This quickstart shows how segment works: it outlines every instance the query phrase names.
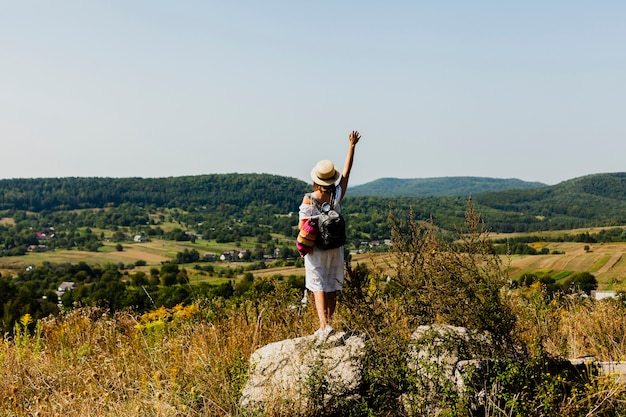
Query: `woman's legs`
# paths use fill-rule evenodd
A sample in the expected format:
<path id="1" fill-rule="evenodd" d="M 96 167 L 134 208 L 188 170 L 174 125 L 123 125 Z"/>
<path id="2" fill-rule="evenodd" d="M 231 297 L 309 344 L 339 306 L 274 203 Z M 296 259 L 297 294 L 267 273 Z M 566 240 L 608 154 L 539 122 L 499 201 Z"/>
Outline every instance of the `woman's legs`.
<path id="1" fill-rule="evenodd" d="M 334 313 L 336 306 L 336 291 L 331 291 L 333 292 L 328 292 L 324 293 L 326 313 L 327 321 L 330 321 Z"/>
<path id="2" fill-rule="evenodd" d="M 313 292 L 316 308 L 317 313 L 320 323 L 320 329 L 324 329 L 328 324 L 334 313 L 336 306 L 336 291 L 329 292 L 315 291 Z"/>
<path id="3" fill-rule="evenodd" d="M 320 329 L 324 329 L 328 323 L 327 324 L 326 307 L 326 300 L 325 293 L 321 291 L 314 291 L 313 294 L 317 313 L 320 324 Z"/>

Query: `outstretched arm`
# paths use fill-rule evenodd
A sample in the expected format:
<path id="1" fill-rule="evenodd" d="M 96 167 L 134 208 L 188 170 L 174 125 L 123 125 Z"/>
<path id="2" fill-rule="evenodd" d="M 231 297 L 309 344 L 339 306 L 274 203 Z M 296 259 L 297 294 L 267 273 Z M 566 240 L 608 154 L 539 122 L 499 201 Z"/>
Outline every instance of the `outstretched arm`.
<path id="1" fill-rule="evenodd" d="M 354 156 L 355 148 L 361 137 L 360 133 L 354 129 L 349 135 L 349 141 L 350 143 L 346 159 L 344 166 L 342 176 L 339 185 L 341 186 L 342 192 L 341 199 L 345 196 L 347 190 L 349 178 L 352 167 Z"/>

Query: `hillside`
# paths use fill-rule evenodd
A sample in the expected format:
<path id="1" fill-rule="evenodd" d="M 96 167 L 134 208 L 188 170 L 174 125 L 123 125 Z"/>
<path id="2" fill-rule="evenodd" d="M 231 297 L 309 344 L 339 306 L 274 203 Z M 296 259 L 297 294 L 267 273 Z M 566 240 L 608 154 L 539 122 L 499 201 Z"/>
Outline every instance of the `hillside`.
<path id="1" fill-rule="evenodd" d="M 528 231 L 569 229 L 581 227 L 626 225 L 626 173 L 607 173 L 605 174 L 594 174 L 565 181 L 553 186 L 522 190 L 508 190 L 495 193 L 486 193 L 478 195 L 473 199 L 476 203 L 487 208 L 493 215 L 491 225 L 496 229 L 503 232 L 524 231 L 519 223 L 532 224 Z"/>
<path id="2" fill-rule="evenodd" d="M 517 179 L 503 179 L 484 177 L 438 177 L 434 178 L 401 179 L 397 178 L 383 178 L 361 185 L 351 187 L 350 194 L 356 196 L 370 196 L 393 197 L 403 196 L 410 197 L 449 196 L 466 196 L 473 194 L 488 192 L 495 192 L 513 189 L 525 189 L 543 187 L 547 185 L 539 182 L 528 182 Z"/>
<path id="3" fill-rule="evenodd" d="M 108 208 L 107 214 L 99 214 L 101 222 L 115 223 L 114 213 L 109 209 L 125 207 L 125 224 L 146 224 L 148 211 L 160 208 L 177 209 L 189 213 L 181 222 L 212 224 L 212 228 L 226 226 L 237 218 L 237 227 L 258 229 L 262 225 L 276 224 L 275 215 L 295 212 L 304 193 L 310 190 L 310 185 L 298 179 L 265 174 L 215 174 L 209 175 L 167 178 L 69 178 L 0 180 L 0 219 L 3 212 L 14 211 L 44 213 L 91 208 Z M 380 239 L 388 237 L 387 218 L 390 210 L 401 214 L 413 210 L 417 219 L 424 219 L 433 216 L 437 224 L 444 228 L 452 228 L 463 223 L 465 207 L 470 194 L 488 226 L 495 232 L 516 232 L 571 229 L 583 227 L 626 225 L 626 173 L 604 173 L 577 178 L 552 186 L 540 186 L 536 183 L 524 183 L 518 180 L 479 179 L 470 177 L 433 179 L 425 182 L 431 188 L 439 183 L 441 192 L 448 190 L 448 195 L 423 197 L 391 196 L 358 196 L 360 186 L 351 187 L 343 205 L 344 212 L 350 219 L 350 232 L 354 241 L 365 239 Z M 381 179 L 376 184 L 388 184 L 387 188 L 407 189 L 409 183 L 403 180 Z M 532 187 L 480 193 L 485 184 L 501 187 L 523 186 Z M 281 219 L 280 230 L 273 231 L 290 236 L 290 229 L 296 223 L 288 219 Z M 415 186 L 412 192 L 423 192 L 428 188 Z"/>
<path id="4" fill-rule="evenodd" d="M 37 212 L 44 210 L 50 211 L 113 207 L 123 204 L 129 204 L 145 206 L 186 208 L 201 206 L 211 209 L 223 206 L 244 207 L 251 203 L 262 205 L 270 204 L 288 212 L 292 206 L 295 196 L 303 194 L 308 189 L 305 183 L 297 179 L 267 174 L 212 174 L 206 175 L 159 178 L 104 178 L 94 177 L 82 178 L 78 177 L 22 179 L 8 179 L 0 180 L 0 210 L 7 209 L 27 210 Z"/>

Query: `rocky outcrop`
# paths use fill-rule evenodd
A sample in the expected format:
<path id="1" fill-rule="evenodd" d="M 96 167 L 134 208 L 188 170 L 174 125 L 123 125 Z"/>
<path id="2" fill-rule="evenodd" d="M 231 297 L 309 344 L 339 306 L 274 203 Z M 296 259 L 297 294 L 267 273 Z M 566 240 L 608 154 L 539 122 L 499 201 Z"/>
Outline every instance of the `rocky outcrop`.
<path id="1" fill-rule="evenodd" d="M 276 409 L 291 410 L 295 413 L 309 412 L 316 409 L 332 407 L 336 399 L 356 399 L 362 381 L 361 360 L 365 352 L 365 336 L 343 332 L 330 335 L 324 343 L 318 343 L 316 336 L 309 336 L 285 340 L 269 344 L 255 351 L 250 358 L 250 366 L 249 377 L 240 401 L 241 407 L 249 409 L 262 409 L 266 411 L 271 407 L 273 412 L 281 411 Z"/>
<path id="2" fill-rule="evenodd" d="M 368 392 L 368 387 L 363 387 L 363 365 L 366 352 L 366 337 L 360 334 L 348 333 L 334 333 L 323 343 L 318 343 L 315 336 L 308 336 L 271 343 L 255 351 L 250 358 L 249 378 L 241 396 L 240 405 L 243 409 L 262 410 L 268 415 L 329 415 L 342 403 L 344 407 L 352 400 L 359 400 L 361 392 Z M 469 415 L 484 415 L 489 402 L 500 395 L 500 386 L 494 382 L 494 364 L 505 358 L 491 358 L 488 354 L 494 352 L 489 335 L 476 333 L 463 328 L 443 325 L 421 326 L 412 334 L 410 347 L 406 353 L 406 365 L 403 384 L 404 392 L 397 400 L 397 409 L 403 409 L 402 414 L 413 416 L 435 416 L 461 410 Z M 566 369 L 568 374 L 575 378 L 593 368 L 602 373 L 626 371 L 616 363 L 594 363 L 592 357 L 579 362 L 556 359 L 552 365 L 556 373 Z"/>

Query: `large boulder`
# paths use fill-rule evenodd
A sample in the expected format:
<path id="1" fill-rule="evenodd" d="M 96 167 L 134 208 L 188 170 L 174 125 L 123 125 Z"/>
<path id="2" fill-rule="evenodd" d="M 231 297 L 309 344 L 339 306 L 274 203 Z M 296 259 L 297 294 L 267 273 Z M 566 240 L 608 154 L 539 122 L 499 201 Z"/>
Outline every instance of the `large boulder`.
<path id="1" fill-rule="evenodd" d="M 240 404 L 242 408 L 279 412 L 283 410 L 290 411 L 294 414 L 332 408 L 338 399 L 355 399 L 362 382 L 361 361 L 365 353 L 365 336 L 343 332 L 330 335 L 324 343 L 318 343 L 316 336 L 309 336 L 275 342 L 258 349 L 251 355 L 249 376 L 240 400 Z"/>

